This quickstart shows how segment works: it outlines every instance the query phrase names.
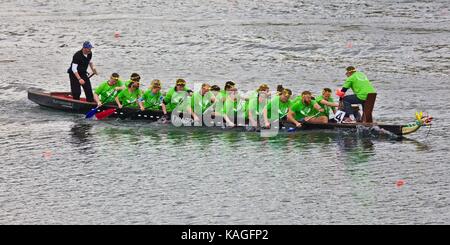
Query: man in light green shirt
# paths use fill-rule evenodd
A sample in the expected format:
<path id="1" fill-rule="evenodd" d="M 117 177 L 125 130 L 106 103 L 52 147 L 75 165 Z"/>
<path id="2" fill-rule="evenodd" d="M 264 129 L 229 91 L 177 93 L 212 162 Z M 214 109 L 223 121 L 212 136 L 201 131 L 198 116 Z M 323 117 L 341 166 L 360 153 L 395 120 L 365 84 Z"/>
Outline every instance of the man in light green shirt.
<path id="1" fill-rule="evenodd" d="M 274 96 L 274 98 L 270 100 L 266 106 L 263 111 L 264 121 L 264 127 L 269 128 L 271 123 L 275 120 L 282 120 L 288 113 L 290 105 L 291 107 L 291 102 L 290 98 L 293 92 L 289 89 L 283 89 L 283 90 L 280 95 L 278 95 Z M 275 114 L 272 113 L 272 110 L 275 110 Z"/>
<path id="2" fill-rule="evenodd" d="M 324 88 L 322 92 L 322 95 L 318 96 L 316 96 L 314 100 L 320 107 L 324 109 L 324 112 L 319 113 L 318 116 L 326 116 L 328 119 L 330 114 L 330 109 L 334 112 L 332 113 L 336 113 L 336 107 L 340 106 L 338 105 L 340 104 L 333 101 L 335 100 L 331 97 L 332 91 L 330 88 Z M 315 112 L 317 112 L 316 109 Z"/>
<path id="3" fill-rule="evenodd" d="M 328 118 L 324 116 L 320 116 L 317 114 L 324 112 L 324 109 L 320 107 L 316 101 L 312 100 L 312 96 L 311 92 L 307 91 L 303 91 L 301 95 L 301 99 L 297 100 L 290 108 L 287 116 L 287 120 L 292 123 L 297 127 L 301 127 L 303 122 L 322 123 L 328 123 Z"/>
<path id="4" fill-rule="evenodd" d="M 352 108 L 352 104 L 361 104 L 363 107 L 369 93 L 376 93 L 375 89 L 364 73 L 357 71 L 355 67 L 350 66 L 346 68 L 346 74 L 347 78 L 341 90 L 337 90 L 335 94 L 342 98 L 343 98 L 344 110 L 346 114 L 346 119 L 351 115 L 355 113 Z M 350 88 L 354 94 L 345 96 L 345 92 Z M 348 120 L 344 121 L 349 122 Z"/>

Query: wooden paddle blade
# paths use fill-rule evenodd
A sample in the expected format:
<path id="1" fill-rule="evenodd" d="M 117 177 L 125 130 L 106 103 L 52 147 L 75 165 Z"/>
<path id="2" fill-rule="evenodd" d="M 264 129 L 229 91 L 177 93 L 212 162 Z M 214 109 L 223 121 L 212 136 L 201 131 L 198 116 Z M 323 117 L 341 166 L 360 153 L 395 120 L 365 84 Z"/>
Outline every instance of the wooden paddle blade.
<path id="1" fill-rule="evenodd" d="M 115 108 L 110 108 L 112 109 L 108 109 L 101 112 L 96 113 L 95 116 L 98 120 L 101 120 L 113 114 L 116 110 Z"/>
<path id="2" fill-rule="evenodd" d="M 89 111 L 89 112 L 85 114 L 87 116 L 84 118 L 88 119 L 93 117 L 97 112 L 97 108 L 93 108 L 93 109 Z"/>

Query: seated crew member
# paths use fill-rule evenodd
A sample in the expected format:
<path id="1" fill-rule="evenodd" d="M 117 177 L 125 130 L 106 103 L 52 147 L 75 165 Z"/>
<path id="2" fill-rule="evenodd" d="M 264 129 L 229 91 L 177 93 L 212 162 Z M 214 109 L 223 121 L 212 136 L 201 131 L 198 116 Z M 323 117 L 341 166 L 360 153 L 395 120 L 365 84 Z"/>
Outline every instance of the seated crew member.
<path id="1" fill-rule="evenodd" d="M 336 90 L 336 95 L 343 99 L 344 109 L 346 114 L 344 122 L 353 122 L 349 117 L 350 115 L 354 115 L 354 111 L 351 104 L 361 104 L 363 107 L 369 93 L 375 93 L 376 91 L 375 89 L 364 73 L 357 71 L 355 67 L 350 66 L 346 68 L 346 74 L 347 78 L 341 90 Z M 345 95 L 346 91 L 351 88 L 354 94 L 350 95 Z"/>
<path id="2" fill-rule="evenodd" d="M 302 127 L 302 122 L 325 123 L 329 122 L 327 116 L 320 116 L 314 111 L 321 113 L 325 110 L 319 106 L 316 102 L 312 100 L 311 92 L 307 91 L 303 91 L 301 95 L 301 100 L 296 100 L 290 108 L 287 117 L 288 122 L 292 123 L 297 127 Z"/>
<path id="3" fill-rule="evenodd" d="M 170 88 L 165 97 L 164 98 L 163 102 L 166 106 L 166 108 L 167 112 L 171 112 L 178 108 L 179 112 L 185 109 L 194 119 L 196 121 L 200 121 L 200 119 L 197 115 L 193 114 L 190 106 L 189 93 L 193 91 L 186 87 L 186 81 L 183 79 L 178 79 L 177 78 L 175 87 Z"/>
<path id="4" fill-rule="evenodd" d="M 210 89 L 210 90 L 213 94 L 216 98 L 217 96 L 220 91 L 220 87 L 216 85 L 212 85 Z"/>
<path id="5" fill-rule="evenodd" d="M 140 82 L 141 77 L 140 76 L 138 73 L 132 73 L 129 80 L 125 81 L 125 87 L 129 87 L 127 86 L 133 81 Z"/>
<path id="6" fill-rule="evenodd" d="M 282 93 L 284 89 L 283 84 L 282 86 L 281 84 L 277 86 L 276 96 L 277 95 L 281 95 L 281 93 Z"/>
<path id="7" fill-rule="evenodd" d="M 125 89 L 125 87 L 122 81 L 121 81 L 118 73 L 113 73 L 109 79 L 99 84 L 97 88 L 95 89 L 94 94 L 94 99 L 99 107 L 103 104 L 114 102 L 114 98 L 113 95 L 118 91 Z"/>
<path id="8" fill-rule="evenodd" d="M 236 118 L 240 116 L 242 111 L 242 116 L 244 116 L 245 108 L 245 100 L 241 99 L 238 93 L 238 89 L 233 85 L 230 83 L 225 86 L 226 92 L 226 96 L 224 104 L 223 102 L 223 107 L 221 110 L 221 115 L 229 127 L 234 127 L 235 125 L 234 121 L 238 119 Z"/>
<path id="9" fill-rule="evenodd" d="M 137 108 L 138 108 L 138 99 L 141 97 L 142 93 L 138 86 L 140 86 L 139 82 L 133 81 L 132 81 L 128 84 L 127 89 L 122 90 L 115 98 L 115 100 L 117 104 L 120 109 L 124 107 Z"/>
<path id="10" fill-rule="evenodd" d="M 219 92 L 216 96 L 216 100 L 219 102 L 220 102 L 224 103 L 227 96 L 227 88 L 228 90 L 231 86 L 232 87 L 237 85 L 232 81 L 227 81 L 225 84 L 224 89 Z"/>
<path id="11" fill-rule="evenodd" d="M 227 90 L 235 86 L 235 83 L 232 81 L 227 81 L 225 84 L 224 89 L 219 91 L 220 92 L 213 92 L 215 95 L 215 100 L 216 102 L 214 106 L 214 111 L 213 115 L 216 116 L 222 116 L 224 104 L 227 97 Z M 211 88 L 214 88 L 214 91 L 217 91 L 216 85 L 215 85 Z"/>
<path id="12" fill-rule="evenodd" d="M 271 127 L 270 126 L 270 122 L 276 120 L 283 121 L 287 114 L 292 103 L 290 99 L 292 93 L 293 92 L 289 89 L 284 88 L 280 95 L 277 95 L 272 98 L 264 109 L 263 111 L 264 121 L 264 126 L 267 128 Z M 278 108 L 278 113 L 273 115 L 272 112 L 272 108 Z"/>
<path id="13" fill-rule="evenodd" d="M 162 102 L 164 97 L 163 96 L 161 92 L 161 84 L 160 80 L 156 79 L 154 79 L 151 83 L 151 84 L 148 90 L 144 92 L 139 102 L 140 108 L 142 111 L 146 109 L 151 110 L 156 110 L 154 111 L 162 110 L 165 116 L 166 115 L 167 115 L 166 105 Z"/>
<path id="14" fill-rule="evenodd" d="M 335 102 L 334 101 L 332 97 L 331 98 L 332 90 L 329 88 L 324 88 L 322 92 L 322 95 L 315 97 L 314 101 L 322 108 L 324 109 L 324 112 L 323 113 L 319 113 L 318 116 L 325 116 L 328 118 L 329 118 L 330 112 L 330 108 L 332 109 L 333 113 L 336 113 L 336 107 L 340 106 L 339 105 L 339 103 Z"/>
<path id="15" fill-rule="evenodd" d="M 256 91 L 256 92 L 251 95 L 250 96 L 246 104 L 246 112 L 245 114 L 249 121 L 250 126 L 255 127 L 259 126 L 258 125 L 258 120 L 260 115 L 263 115 L 263 111 L 266 105 L 270 95 L 270 90 L 268 85 L 266 84 L 261 84 L 257 90 Z"/>
<path id="16" fill-rule="evenodd" d="M 206 83 L 203 83 L 201 87 L 200 91 L 198 91 L 194 92 L 191 98 L 191 108 L 193 112 L 197 117 L 201 114 L 202 114 L 215 102 L 215 98 L 213 93 L 210 90 L 210 85 Z"/>

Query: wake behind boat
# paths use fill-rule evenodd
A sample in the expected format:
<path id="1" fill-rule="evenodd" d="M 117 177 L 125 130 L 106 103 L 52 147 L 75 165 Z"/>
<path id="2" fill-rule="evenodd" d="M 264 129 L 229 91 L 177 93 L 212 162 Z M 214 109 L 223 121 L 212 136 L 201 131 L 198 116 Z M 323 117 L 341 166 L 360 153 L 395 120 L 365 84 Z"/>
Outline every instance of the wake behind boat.
<path id="1" fill-rule="evenodd" d="M 407 124 L 387 124 L 372 122 L 374 123 L 364 123 L 360 122 L 356 123 L 326 123 L 304 122 L 301 128 L 295 128 L 295 126 L 288 123 L 282 123 L 277 130 L 292 133 L 302 130 L 315 130 L 320 129 L 325 130 L 348 129 L 356 129 L 360 127 L 377 128 L 384 130 L 401 137 L 415 132 L 423 126 L 427 126 L 431 124 L 432 118 L 417 112 L 415 121 Z M 97 107 L 97 103 L 88 102 L 83 97 L 79 100 L 73 99 L 70 92 L 47 92 L 41 89 L 31 88 L 28 91 L 28 99 L 41 106 L 57 110 L 80 114 L 84 114 Z M 143 120 L 151 122 L 157 121 L 163 118 L 163 112 L 159 110 L 147 110 L 143 111 L 133 108 L 123 108 L 114 112 L 110 117 L 135 120 Z M 116 104 L 107 104 L 98 109 L 98 112 L 113 108 L 117 109 Z M 248 124 L 237 124 L 235 130 L 248 131 Z M 214 127 L 223 127 L 226 125 L 218 123 Z M 208 127 L 203 124 L 202 127 Z"/>

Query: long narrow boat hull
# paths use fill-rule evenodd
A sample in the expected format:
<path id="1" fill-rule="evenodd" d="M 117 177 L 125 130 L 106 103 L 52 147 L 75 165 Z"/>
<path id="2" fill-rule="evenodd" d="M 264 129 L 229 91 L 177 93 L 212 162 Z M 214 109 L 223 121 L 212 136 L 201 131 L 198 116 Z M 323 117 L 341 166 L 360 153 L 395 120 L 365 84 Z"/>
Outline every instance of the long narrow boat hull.
<path id="1" fill-rule="evenodd" d="M 86 102 L 84 99 L 78 100 L 74 100 L 71 96 L 69 92 L 47 92 L 37 89 L 28 89 L 28 98 L 32 101 L 39 105 L 50 108 L 75 113 L 84 114 L 96 107 L 95 103 Z M 347 129 L 356 129 L 360 127 L 372 128 L 376 127 L 389 132 L 398 136 L 401 136 L 412 133 L 418 130 L 421 126 L 426 125 L 427 121 L 419 116 L 415 122 L 403 125 L 397 125 L 373 123 L 353 123 L 349 124 L 337 123 L 327 123 L 323 124 L 315 123 L 304 123 L 301 130 L 313 130 L 322 129 L 326 130 Z M 111 117 L 128 118 L 133 120 L 158 121 L 163 115 L 163 111 L 145 111 L 143 112 L 137 109 L 129 108 L 124 108 L 111 115 Z M 292 125 L 284 124 L 279 129 L 280 131 L 289 132 L 298 131 Z M 248 129 L 244 124 L 236 127 L 235 129 L 244 131 Z M 114 105 L 105 105 L 99 111 L 111 108 L 118 108 Z M 215 126 L 218 127 L 225 127 L 219 123 Z M 431 123 L 431 118 L 429 120 Z"/>
<path id="2" fill-rule="evenodd" d="M 59 110 L 75 113 L 79 113 L 81 114 L 86 113 L 97 106 L 95 103 L 86 102 L 84 98 L 80 100 L 74 100 L 72 97 L 70 92 L 53 92 L 49 93 L 39 89 L 28 89 L 28 99 L 42 106 L 54 109 Z"/>

